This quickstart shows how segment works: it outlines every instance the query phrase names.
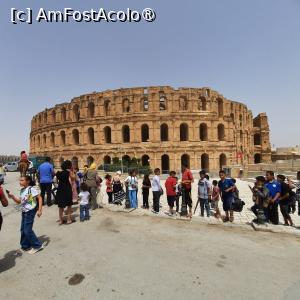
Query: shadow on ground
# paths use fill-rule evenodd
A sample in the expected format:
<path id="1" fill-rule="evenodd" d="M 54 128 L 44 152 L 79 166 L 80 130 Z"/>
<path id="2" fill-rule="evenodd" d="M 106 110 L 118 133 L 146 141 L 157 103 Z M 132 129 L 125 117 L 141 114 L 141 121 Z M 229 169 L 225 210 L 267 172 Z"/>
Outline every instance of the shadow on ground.
<path id="1" fill-rule="evenodd" d="M 0 260 L 0 273 L 4 272 L 12 268 L 16 265 L 16 260 L 17 258 L 22 256 L 22 252 L 18 250 L 12 250 L 5 254 L 3 258 L 1 259 Z"/>
<path id="2" fill-rule="evenodd" d="M 45 243 L 45 246 L 48 246 L 50 242 L 50 238 L 48 236 L 44 235 L 40 236 L 37 238 L 43 243 Z"/>

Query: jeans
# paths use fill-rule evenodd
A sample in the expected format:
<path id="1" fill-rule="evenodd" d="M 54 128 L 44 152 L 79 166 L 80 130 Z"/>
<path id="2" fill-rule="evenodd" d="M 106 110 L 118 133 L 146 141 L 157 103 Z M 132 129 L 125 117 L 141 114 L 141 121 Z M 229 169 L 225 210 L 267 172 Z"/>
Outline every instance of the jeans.
<path id="1" fill-rule="evenodd" d="M 160 200 L 161 192 L 159 191 L 153 191 L 153 209 L 155 212 L 159 212 L 160 204 Z"/>
<path id="2" fill-rule="evenodd" d="M 128 193 L 130 205 L 131 208 L 137 208 L 137 191 L 135 190 L 128 190 Z"/>
<path id="3" fill-rule="evenodd" d="M 210 215 L 210 209 L 208 199 L 199 198 L 200 202 L 200 206 L 201 216 L 204 216 L 204 208 L 205 208 L 208 218 Z"/>
<path id="4" fill-rule="evenodd" d="M 87 204 L 83 205 L 80 205 L 80 221 L 89 220 L 89 205 Z"/>
<path id="5" fill-rule="evenodd" d="M 32 248 L 37 249 L 41 247 L 42 246 L 42 242 L 37 238 L 32 228 L 33 226 L 35 216 L 36 212 L 36 209 L 33 209 L 27 212 L 22 212 L 21 227 L 21 238 L 20 240 L 21 248 L 25 250 Z"/>
<path id="6" fill-rule="evenodd" d="M 44 199 L 45 201 L 45 193 L 47 196 L 47 204 L 48 206 L 52 204 L 51 199 L 51 195 L 52 183 L 40 183 L 41 192 L 41 196 L 43 200 L 43 204 L 45 204 Z"/>

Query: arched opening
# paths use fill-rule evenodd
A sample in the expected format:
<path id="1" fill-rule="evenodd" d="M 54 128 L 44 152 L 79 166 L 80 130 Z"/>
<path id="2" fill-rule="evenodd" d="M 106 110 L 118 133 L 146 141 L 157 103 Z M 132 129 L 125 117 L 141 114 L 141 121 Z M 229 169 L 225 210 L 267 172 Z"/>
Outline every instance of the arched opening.
<path id="1" fill-rule="evenodd" d="M 130 141 L 130 129 L 128 125 L 124 125 L 122 128 L 122 132 L 123 142 L 125 143 L 129 143 Z"/>
<path id="2" fill-rule="evenodd" d="M 41 139 L 39 135 L 37 138 L 38 148 L 40 148 L 41 144 Z"/>
<path id="3" fill-rule="evenodd" d="M 105 143 L 111 144 L 110 143 L 112 142 L 111 135 L 111 128 L 108 126 L 107 125 L 104 129 L 104 135 Z"/>
<path id="4" fill-rule="evenodd" d="M 187 154 L 183 154 L 181 157 L 181 166 L 188 166 L 186 167 L 190 168 L 190 156 Z"/>
<path id="5" fill-rule="evenodd" d="M 66 108 L 63 107 L 61 110 L 61 121 L 64 122 L 66 121 Z"/>
<path id="6" fill-rule="evenodd" d="M 79 121 L 80 117 L 80 113 L 79 104 L 78 106 L 77 104 L 73 106 L 73 117 L 74 121 Z"/>
<path id="7" fill-rule="evenodd" d="M 110 101 L 108 100 L 107 99 L 104 103 L 104 116 L 109 116 L 110 114 Z"/>
<path id="8" fill-rule="evenodd" d="M 54 109 L 51 114 L 52 116 L 52 123 L 56 123 L 56 112 Z"/>
<path id="9" fill-rule="evenodd" d="M 65 146 L 66 142 L 66 136 L 65 131 L 61 131 L 60 133 L 61 141 L 61 145 L 64 146 Z"/>
<path id="10" fill-rule="evenodd" d="M 89 128 L 88 131 L 88 138 L 89 144 L 95 144 L 95 137 L 94 130 L 93 128 Z"/>
<path id="11" fill-rule="evenodd" d="M 142 166 L 149 166 L 150 164 L 150 157 L 147 155 L 143 155 L 141 160 Z"/>
<path id="12" fill-rule="evenodd" d="M 123 112 L 125 113 L 129 113 L 130 111 L 130 106 L 129 101 L 128 99 L 124 99 L 122 103 Z"/>
<path id="13" fill-rule="evenodd" d="M 227 158 L 225 154 L 223 152 L 219 157 L 219 166 L 220 170 L 222 170 L 224 166 L 228 165 L 227 164 Z"/>
<path id="14" fill-rule="evenodd" d="M 43 147 L 45 147 L 46 149 L 47 145 L 47 138 L 45 133 L 43 136 Z"/>
<path id="15" fill-rule="evenodd" d="M 199 136 L 201 141 L 207 141 L 208 139 L 208 133 L 207 124 L 203 123 L 201 124 L 200 125 L 199 131 Z"/>
<path id="16" fill-rule="evenodd" d="M 254 145 L 258 145 L 257 146 L 261 145 L 261 135 L 258 133 L 257 132 L 254 136 Z"/>
<path id="17" fill-rule="evenodd" d="M 141 101 L 141 110 L 144 111 L 148 111 L 149 109 L 149 103 L 148 98 L 143 98 Z"/>
<path id="18" fill-rule="evenodd" d="M 105 156 L 103 162 L 104 160 L 104 164 L 111 164 L 111 160 L 112 161 L 110 156 L 107 155 Z"/>
<path id="19" fill-rule="evenodd" d="M 166 103 L 167 101 L 165 96 L 163 95 L 165 94 L 160 94 L 159 104 L 159 108 L 161 112 L 162 111 L 166 110 L 166 105 L 167 105 Z"/>
<path id="20" fill-rule="evenodd" d="M 165 154 L 161 156 L 161 164 L 162 174 L 166 174 L 169 173 L 170 169 L 170 163 L 169 156 L 166 154 Z"/>
<path id="21" fill-rule="evenodd" d="M 187 101 L 186 97 L 180 97 L 179 100 L 179 109 L 182 111 L 187 111 L 188 109 L 188 99 Z"/>
<path id="22" fill-rule="evenodd" d="M 209 170 L 209 155 L 205 153 L 201 155 L 201 169 L 204 170 L 208 172 Z"/>
<path id="23" fill-rule="evenodd" d="M 94 118 L 95 114 L 95 106 L 93 102 L 89 102 L 88 107 L 88 117 L 90 118 Z"/>
<path id="24" fill-rule="evenodd" d="M 219 98 L 217 101 L 218 103 L 218 116 L 221 117 L 225 114 L 224 113 L 223 100 Z"/>
<path id="25" fill-rule="evenodd" d="M 92 156 L 88 156 L 87 159 L 87 165 L 89 166 L 94 162 L 94 158 Z"/>
<path id="26" fill-rule="evenodd" d="M 225 139 L 225 131 L 224 126 L 223 124 L 219 124 L 218 127 L 218 140 L 220 141 L 224 141 Z"/>
<path id="27" fill-rule="evenodd" d="M 44 124 L 47 124 L 47 113 L 44 113 L 44 117 L 43 115 L 44 119 Z"/>
<path id="28" fill-rule="evenodd" d="M 198 110 L 206 111 L 207 109 L 207 101 L 205 97 L 200 97 L 199 99 L 198 106 Z"/>
<path id="29" fill-rule="evenodd" d="M 231 120 L 234 124 L 235 122 L 235 118 L 234 113 L 232 113 L 230 114 Z"/>
<path id="30" fill-rule="evenodd" d="M 188 130 L 189 132 L 188 125 L 186 123 L 182 123 L 180 126 L 180 141 L 188 141 L 189 137 L 189 134 Z"/>
<path id="31" fill-rule="evenodd" d="M 55 145 L 55 134 L 52 132 L 50 136 L 50 141 L 51 147 L 54 147 Z"/>
<path id="32" fill-rule="evenodd" d="M 261 154 L 258 154 L 258 153 L 254 155 L 254 163 L 256 164 L 261 163 Z"/>
<path id="33" fill-rule="evenodd" d="M 72 161 L 72 165 L 74 169 L 79 169 L 79 165 L 78 158 L 77 157 L 73 157 L 71 161 Z"/>
<path id="34" fill-rule="evenodd" d="M 206 98 L 202 98 L 201 101 L 202 106 L 202 110 L 205 111 L 207 110 L 207 102 Z"/>
<path id="35" fill-rule="evenodd" d="M 131 160 L 130 156 L 126 155 L 125 154 L 122 158 L 122 161 L 125 166 L 129 166 Z"/>
<path id="36" fill-rule="evenodd" d="M 160 135 L 161 141 L 168 141 L 168 125 L 164 123 L 162 125 L 161 123 L 160 130 Z"/>
<path id="37" fill-rule="evenodd" d="M 75 128 L 72 132 L 73 140 L 73 144 L 78 145 L 79 145 L 80 140 L 79 139 L 79 131 L 76 129 Z"/>
<path id="38" fill-rule="evenodd" d="M 240 130 L 240 143 L 243 144 L 244 134 L 243 136 L 243 132 L 244 131 Z"/>
<path id="39" fill-rule="evenodd" d="M 149 126 L 147 124 L 143 124 L 141 128 L 141 136 L 142 142 L 148 142 L 149 140 Z"/>

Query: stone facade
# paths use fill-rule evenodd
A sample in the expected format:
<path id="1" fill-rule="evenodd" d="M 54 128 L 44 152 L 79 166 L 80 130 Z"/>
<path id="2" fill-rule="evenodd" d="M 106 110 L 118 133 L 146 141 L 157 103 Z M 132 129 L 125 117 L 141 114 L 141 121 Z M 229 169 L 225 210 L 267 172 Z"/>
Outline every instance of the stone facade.
<path id="1" fill-rule="evenodd" d="M 266 114 L 262 113 L 253 119 L 252 113 L 244 104 L 229 100 L 210 88 L 183 88 L 175 89 L 168 86 L 142 88 L 130 88 L 97 92 L 74 98 L 71 102 L 57 105 L 34 116 L 31 123 L 30 146 L 30 154 L 35 155 L 50 155 L 58 166 L 63 159 L 70 159 L 81 168 L 86 163 L 88 158 L 92 157 L 98 165 L 110 163 L 114 157 L 135 157 L 141 160 L 143 165 L 150 164 L 151 168 L 158 167 L 165 171 L 172 170 L 179 171 L 182 163 L 187 163 L 191 169 L 198 169 L 202 168 L 212 171 L 216 171 L 226 165 L 243 165 L 262 162 L 267 163 L 271 161 L 271 150 L 269 138 L 269 128 Z"/>

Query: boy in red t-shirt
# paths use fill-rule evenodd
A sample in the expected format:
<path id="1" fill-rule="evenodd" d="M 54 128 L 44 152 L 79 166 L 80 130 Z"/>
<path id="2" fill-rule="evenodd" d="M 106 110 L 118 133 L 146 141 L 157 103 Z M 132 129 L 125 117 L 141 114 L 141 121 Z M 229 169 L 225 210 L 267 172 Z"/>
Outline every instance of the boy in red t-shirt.
<path id="1" fill-rule="evenodd" d="M 165 213 L 171 216 L 174 214 L 174 209 L 173 211 L 174 205 L 175 200 L 176 202 L 176 183 L 177 185 L 176 173 L 175 171 L 171 171 L 165 183 L 166 192 L 167 196 L 167 199 L 169 207 L 169 212 L 167 212 Z"/>
<path id="2" fill-rule="evenodd" d="M 187 165 L 183 165 L 182 170 L 182 186 L 183 188 L 182 193 L 184 193 L 184 197 L 186 204 L 189 208 L 189 212 L 187 215 L 187 217 L 192 217 L 192 201 L 191 192 L 192 184 L 194 181 L 194 179 L 191 171 L 189 170 Z"/>

